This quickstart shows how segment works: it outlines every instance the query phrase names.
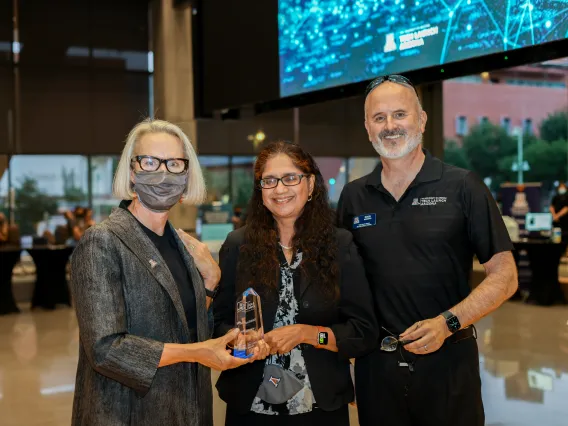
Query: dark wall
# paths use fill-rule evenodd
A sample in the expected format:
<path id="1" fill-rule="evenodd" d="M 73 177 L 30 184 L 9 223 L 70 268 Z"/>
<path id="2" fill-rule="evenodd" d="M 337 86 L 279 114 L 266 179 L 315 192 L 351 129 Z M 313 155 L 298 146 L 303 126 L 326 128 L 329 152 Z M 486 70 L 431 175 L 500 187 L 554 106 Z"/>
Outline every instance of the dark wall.
<path id="1" fill-rule="evenodd" d="M 376 157 L 377 155 L 370 142 L 364 125 L 364 96 L 359 96 L 311 105 L 298 108 L 299 118 L 299 143 L 315 156 L 366 157 Z M 203 119 L 197 120 L 197 144 L 200 155 L 255 155 L 254 147 L 247 137 L 261 130 L 265 133 L 267 141 L 282 139 L 294 140 L 295 135 L 293 110 L 281 110 L 255 116 L 247 119 L 235 120 L 223 120 Z M 424 86 L 422 90 L 422 103 L 429 116 L 424 137 L 424 146 L 439 158 L 443 158 L 443 133 L 442 86 L 440 82 Z"/>
<path id="2" fill-rule="evenodd" d="M 12 40 L 12 1 L 0 0 L 0 153 L 7 152 L 9 145 L 9 130 L 10 111 L 12 107 L 13 99 L 13 77 L 10 48 Z"/>
<path id="3" fill-rule="evenodd" d="M 278 28 L 277 22 L 278 0 L 249 0 L 243 1 L 205 0 L 196 5 L 197 13 L 194 17 L 195 85 L 199 97 L 196 101 L 197 116 L 209 115 L 214 110 L 273 100 L 279 97 Z"/>
<path id="4" fill-rule="evenodd" d="M 363 97 L 352 98 L 337 100 L 299 108 L 299 142 L 310 152 L 316 156 L 375 156 L 376 154 L 369 142 L 364 126 Z M 199 153 L 203 155 L 255 155 L 252 142 L 248 140 L 248 135 L 254 135 L 257 131 L 261 130 L 265 133 L 267 141 L 282 139 L 291 141 L 295 139 L 294 118 L 294 110 L 282 110 L 255 116 L 247 119 L 235 120 L 224 120 L 202 119 L 197 121 L 198 147 Z"/>
<path id="5" fill-rule="evenodd" d="M 20 73 L 21 102 L 20 110 L 20 136 L 16 152 L 20 154 L 67 154 L 71 153 L 92 154 L 116 154 L 121 152 L 126 137 L 133 125 L 148 115 L 148 76 L 143 74 L 82 70 L 51 69 L 41 70 L 21 68 Z"/>
<path id="6" fill-rule="evenodd" d="M 9 129 L 12 125 L 11 123 L 12 119 L 13 84 L 12 68 L 0 65 L 0 154 L 9 152 L 11 140 Z"/>
<path id="7" fill-rule="evenodd" d="M 130 0 L 122 2 L 99 0 L 45 2 L 41 0 L 18 0 L 17 5 L 18 25 L 21 48 L 19 56 L 13 60 L 9 53 L 3 52 L 0 44 L 0 154 L 119 154 L 124 144 L 124 139 L 134 124 L 149 115 L 149 93 L 151 74 L 148 69 L 149 35 L 148 2 Z M 5 6 L 13 1 L 0 0 L 0 43 L 12 35 L 12 11 Z M 8 145 L 9 111 L 13 111 L 14 145 Z"/>

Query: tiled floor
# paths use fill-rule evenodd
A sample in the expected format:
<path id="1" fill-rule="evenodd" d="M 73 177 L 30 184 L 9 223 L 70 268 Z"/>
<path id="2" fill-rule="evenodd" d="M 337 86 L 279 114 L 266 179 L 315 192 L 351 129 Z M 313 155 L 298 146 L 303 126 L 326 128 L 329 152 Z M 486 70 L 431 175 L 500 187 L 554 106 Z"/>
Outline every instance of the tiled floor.
<path id="1" fill-rule="evenodd" d="M 515 303 L 508 303 L 478 324 L 478 342 L 482 356 L 481 365 L 484 401 L 488 426 L 564 426 L 568 424 L 568 306 L 538 307 Z M 56 426 L 69 425 L 77 354 L 78 333 L 73 311 L 69 309 L 61 309 L 54 312 L 30 312 L 26 310 L 23 314 L 0 317 L 0 426 Z M 223 403 L 215 399 L 215 425 L 223 425 Z M 351 424 L 356 425 L 356 415 Z"/>

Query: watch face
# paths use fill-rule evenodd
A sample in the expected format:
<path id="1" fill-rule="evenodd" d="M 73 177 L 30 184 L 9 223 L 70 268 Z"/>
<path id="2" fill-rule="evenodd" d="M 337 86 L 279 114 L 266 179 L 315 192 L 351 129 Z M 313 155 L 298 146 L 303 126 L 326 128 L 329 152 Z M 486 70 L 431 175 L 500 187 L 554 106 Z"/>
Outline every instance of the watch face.
<path id="1" fill-rule="evenodd" d="M 461 325 L 457 317 L 453 316 L 452 315 L 447 321 L 448 326 L 450 330 L 450 331 L 454 332 L 459 330 Z"/>
<path id="2" fill-rule="evenodd" d="M 321 345 L 326 345 L 328 340 L 328 337 L 326 332 L 320 332 L 318 335 L 318 344 Z"/>

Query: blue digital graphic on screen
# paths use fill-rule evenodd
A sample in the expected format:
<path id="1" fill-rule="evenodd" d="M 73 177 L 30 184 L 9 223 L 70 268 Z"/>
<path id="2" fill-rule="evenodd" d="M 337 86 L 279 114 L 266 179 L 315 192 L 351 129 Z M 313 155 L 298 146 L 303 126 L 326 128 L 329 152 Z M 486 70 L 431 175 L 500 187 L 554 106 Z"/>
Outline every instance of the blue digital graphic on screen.
<path id="1" fill-rule="evenodd" d="M 279 0 L 279 17 L 280 93 L 282 97 L 370 79 L 377 75 L 409 71 L 483 55 L 529 46 L 568 37 L 568 0 L 299 0 Z"/>

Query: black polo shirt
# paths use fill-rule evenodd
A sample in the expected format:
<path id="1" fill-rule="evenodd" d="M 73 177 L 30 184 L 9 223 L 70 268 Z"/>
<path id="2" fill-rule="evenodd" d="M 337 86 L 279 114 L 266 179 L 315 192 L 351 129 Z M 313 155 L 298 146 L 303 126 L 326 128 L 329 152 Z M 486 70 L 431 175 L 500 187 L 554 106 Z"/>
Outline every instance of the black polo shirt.
<path id="1" fill-rule="evenodd" d="M 470 293 L 469 278 L 472 270 L 474 253 L 482 264 L 488 261 L 497 253 L 512 250 L 512 244 L 495 200 L 484 183 L 472 172 L 445 164 L 425 151 L 426 159 L 418 175 L 398 203 L 381 183 L 382 163 L 370 174 L 348 184 L 343 189 L 338 206 L 338 221 L 340 226 L 350 230 L 363 258 L 368 279 L 372 288 L 378 315 L 383 326 L 393 333 L 400 333 L 417 321 L 435 317 L 459 303 Z"/>

